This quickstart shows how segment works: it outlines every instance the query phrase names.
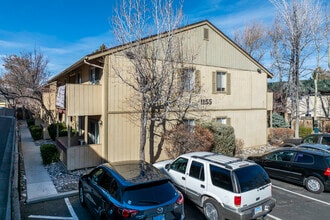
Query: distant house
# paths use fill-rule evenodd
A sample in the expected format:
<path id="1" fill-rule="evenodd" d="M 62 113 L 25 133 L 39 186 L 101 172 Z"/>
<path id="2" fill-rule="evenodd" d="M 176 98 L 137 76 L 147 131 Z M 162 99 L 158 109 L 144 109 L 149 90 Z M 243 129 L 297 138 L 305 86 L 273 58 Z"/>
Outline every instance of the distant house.
<path id="1" fill-rule="evenodd" d="M 123 65 L 130 65 L 129 59 L 125 54 L 125 46 L 123 45 L 85 56 L 48 81 L 49 86 L 57 89 L 50 89 L 49 94 L 45 94 L 50 101 L 47 105 L 55 111 L 58 119 L 66 122 L 69 127 L 77 130 L 79 135 L 58 138 L 57 143 L 61 152 L 61 157 L 69 170 L 96 165 L 104 160 L 112 161 L 130 159 L 138 159 L 139 151 L 139 123 L 132 123 L 130 116 L 133 112 L 125 100 L 130 96 L 129 87 L 120 80 L 113 70 L 113 65 L 119 65 L 110 61 L 116 57 L 121 57 Z M 200 87 L 200 105 L 203 105 L 203 110 L 190 115 L 189 122 L 193 123 L 197 120 L 213 120 L 234 126 L 236 138 L 243 140 L 245 147 L 261 146 L 267 144 L 267 125 L 272 109 L 272 93 L 267 92 L 267 79 L 273 77 L 270 72 L 208 21 L 202 21 L 178 29 L 176 34 L 189 33 L 189 39 L 185 41 L 186 47 L 198 45 L 199 51 L 194 62 L 188 65 L 193 66 L 191 77 L 198 77 L 198 83 Z M 148 43 L 153 42 L 153 37 L 146 37 L 143 42 Z M 166 158 L 165 152 L 161 154 L 161 158 Z M 148 145 L 145 151 L 148 152 Z"/>
<path id="2" fill-rule="evenodd" d="M 330 127 L 329 117 L 330 115 L 330 80 L 327 72 L 324 74 L 325 78 L 318 79 L 318 93 L 315 104 L 315 89 L 314 80 L 304 80 L 300 81 L 301 85 L 299 91 L 300 98 L 299 103 L 299 116 L 301 117 L 303 125 L 309 127 L 313 127 L 313 118 L 317 117 L 319 124 L 319 128 L 323 131 L 327 131 Z M 286 100 L 282 98 L 282 102 L 285 102 L 287 107 L 280 102 L 280 94 L 278 94 L 280 84 L 277 82 L 273 82 L 268 84 L 269 91 L 274 92 L 274 97 L 277 97 L 278 99 L 274 98 L 274 110 L 283 115 L 288 121 L 291 117 L 291 113 L 296 114 L 292 111 L 291 104 L 291 100 L 289 96 Z M 284 88 L 287 86 L 287 82 L 282 85 Z M 282 108 L 278 108 L 278 106 Z"/>

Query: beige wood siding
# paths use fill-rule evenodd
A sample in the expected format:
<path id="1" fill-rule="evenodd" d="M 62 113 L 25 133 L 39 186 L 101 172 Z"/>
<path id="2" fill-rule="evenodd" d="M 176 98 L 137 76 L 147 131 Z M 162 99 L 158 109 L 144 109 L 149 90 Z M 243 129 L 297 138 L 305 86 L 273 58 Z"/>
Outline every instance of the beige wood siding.
<path id="1" fill-rule="evenodd" d="M 102 106 L 101 91 L 102 86 L 98 85 L 73 84 L 72 84 L 66 84 L 66 106 L 67 116 L 90 115 L 100 115 L 102 111 L 101 106 Z"/>
<path id="2" fill-rule="evenodd" d="M 267 110 L 273 110 L 273 93 L 272 92 L 268 92 L 267 95 Z"/>
<path id="3" fill-rule="evenodd" d="M 222 33 L 218 32 L 207 25 L 204 25 L 192 30 L 182 33 L 184 36 L 184 45 L 188 45 L 186 49 L 190 53 L 196 55 L 196 59 L 194 61 L 195 64 L 199 64 L 206 65 L 228 68 L 240 69 L 253 71 L 257 71 L 258 67 L 239 50 L 228 39 L 224 38 Z M 208 34 L 209 37 L 208 40 L 204 40 L 204 29 L 209 29 Z"/>
<path id="4" fill-rule="evenodd" d="M 67 148 L 67 168 L 68 170 L 72 170 L 90 167 L 94 167 L 102 163 L 102 145 L 98 145 L 94 144 L 94 145 L 73 146 Z"/>

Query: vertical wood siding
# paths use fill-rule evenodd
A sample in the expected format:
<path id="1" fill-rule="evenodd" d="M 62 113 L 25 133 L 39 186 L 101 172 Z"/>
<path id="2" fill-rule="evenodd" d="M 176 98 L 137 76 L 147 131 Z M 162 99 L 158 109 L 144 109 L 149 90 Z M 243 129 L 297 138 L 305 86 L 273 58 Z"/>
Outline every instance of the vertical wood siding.
<path id="1" fill-rule="evenodd" d="M 97 85 L 75 84 L 66 84 L 66 104 L 67 116 L 88 115 L 100 115 L 102 111 L 101 110 L 102 103 L 101 98 L 101 85 Z"/>

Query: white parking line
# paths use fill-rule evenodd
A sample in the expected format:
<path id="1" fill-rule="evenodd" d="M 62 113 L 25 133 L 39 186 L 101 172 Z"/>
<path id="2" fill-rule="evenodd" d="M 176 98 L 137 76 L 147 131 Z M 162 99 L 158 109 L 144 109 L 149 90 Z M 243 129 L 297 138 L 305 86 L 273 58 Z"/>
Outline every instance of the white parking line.
<path id="1" fill-rule="evenodd" d="M 71 217 L 63 217 L 51 216 L 35 215 L 30 215 L 27 217 L 35 219 L 48 219 L 63 220 L 73 220 L 73 218 Z"/>
<path id="2" fill-rule="evenodd" d="M 74 211 L 74 210 L 68 198 L 63 199 L 65 200 L 67 206 L 72 217 L 68 217 L 52 216 L 36 215 L 30 215 L 27 217 L 31 218 L 38 219 L 43 219 L 66 220 L 79 220 L 79 219 Z"/>
<path id="3" fill-rule="evenodd" d="M 282 220 L 282 219 L 269 214 L 267 214 L 267 217 L 269 217 L 275 220 Z"/>
<path id="4" fill-rule="evenodd" d="M 271 186 L 273 187 L 287 192 L 303 197 L 317 202 L 330 206 L 330 203 L 328 202 L 327 202 L 313 198 L 302 194 L 291 191 L 274 185 Z"/>
<path id="5" fill-rule="evenodd" d="M 65 201 L 69 210 L 70 213 L 74 220 L 79 220 L 79 219 L 74 211 L 74 210 L 68 198 L 65 198 Z"/>

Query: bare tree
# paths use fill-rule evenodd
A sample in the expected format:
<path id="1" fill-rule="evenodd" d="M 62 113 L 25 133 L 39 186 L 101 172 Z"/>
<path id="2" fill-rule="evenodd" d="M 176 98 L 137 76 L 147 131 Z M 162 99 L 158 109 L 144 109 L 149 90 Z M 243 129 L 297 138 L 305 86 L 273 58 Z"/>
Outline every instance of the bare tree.
<path id="1" fill-rule="evenodd" d="M 299 121 L 300 117 L 299 104 L 299 93 L 300 79 L 306 72 L 309 69 L 307 59 L 316 53 L 315 40 L 315 30 L 322 31 L 321 25 L 314 21 L 319 20 L 319 16 L 326 16 L 323 12 L 321 3 L 317 0 L 294 0 L 290 1 L 284 0 L 270 0 L 277 10 L 277 14 L 275 19 L 274 30 L 270 31 L 273 33 L 271 38 L 273 41 L 272 55 L 275 61 L 274 65 L 281 75 L 287 71 L 288 88 L 287 86 L 286 91 L 291 100 L 291 111 L 294 115 L 295 123 L 295 136 L 299 137 Z M 310 74 L 309 70 L 306 74 Z"/>
<path id="2" fill-rule="evenodd" d="M 1 75 L 0 80 L 0 92 L 7 100 L 11 100 L 15 103 L 27 103 L 26 100 L 30 100 L 30 103 L 36 103 L 43 108 L 48 116 L 54 121 L 54 117 L 50 111 L 46 107 L 43 102 L 42 97 L 42 85 L 45 83 L 49 76 L 49 72 L 47 71 L 47 67 L 48 61 L 42 53 L 35 50 L 32 52 L 23 52 L 19 55 L 10 55 L 3 58 L 5 72 Z"/>
<path id="3" fill-rule="evenodd" d="M 120 6 L 116 10 L 113 19 L 113 26 L 114 34 L 119 44 L 127 46 L 123 55 L 128 59 L 132 66 L 130 70 L 123 71 L 116 67 L 114 71 L 119 78 L 134 91 L 135 95 L 130 101 L 132 108 L 138 108 L 136 112 L 140 112 L 139 120 L 140 132 L 140 159 L 145 160 L 145 147 L 148 135 L 150 152 L 149 152 L 151 163 L 159 158 L 164 142 L 164 134 L 170 118 L 176 120 L 182 120 L 188 109 L 194 107 L 194 95 L 195 89 L 191 89 L 185 90 L 184 77 L 195 70 L 192 64 L 192 59 L 193 55 L 185 50 L 183 44 L 183 33 L 177 33 L 178 28 L 183 24 L 182 6 L 182 2 L 179 2 L 177 9 L 173 7 L 176 2 L 173 0 L 155 0 L 147 1 L 123 0 Z M 160 138 L 154 153 L 155 140 L 156 137 Z M 189 83 L 196 84 L 195 79 Z M 185 66 L 186 63 L 190 63 L 189 67 Z"/>
<path id="4" fill-rule="evenodd" d="M 255 21 L 246 26 L 243 31 L 237 30 L 234 33 L 234 41 L 247 52 L 255 59 L 260 62 L 263 58 L 266 52 L 267 36 L 267 32 L 265 28 L 262 24 Z"/>

